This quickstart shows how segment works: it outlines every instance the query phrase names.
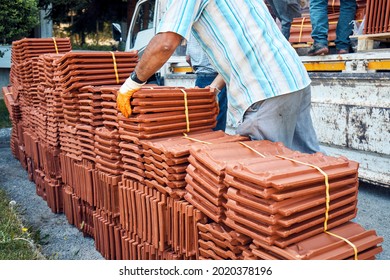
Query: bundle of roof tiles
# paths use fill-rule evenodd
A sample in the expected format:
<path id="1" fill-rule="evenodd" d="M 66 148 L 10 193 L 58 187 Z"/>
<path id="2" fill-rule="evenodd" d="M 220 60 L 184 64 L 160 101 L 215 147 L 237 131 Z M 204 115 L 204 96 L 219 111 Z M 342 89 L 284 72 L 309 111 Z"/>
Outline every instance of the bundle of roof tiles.
<path id="1" fill-rule="evenodd" d="M 366 230 L 356 223 L 352 222 L 347 222 L 331 230 L 331 233 L 346 239 L 353 243 L 359 253 L 355 257 L 354 248 L 342 239 L 331 235 L 325 232 L 319 234 L 301 241 L 297 242 L 282 249 L 276 246 L 269 245 L 255 240 L 251 246 L 253 254 L 260 259 L 275 260 L 352 260 L 356 259 L 363 260 L 373 260 L 378 253 L 382 252 L 382 248 L 377 245 L 383 242 L 383 238 L 378 236 L 374 230 Z"/>
<path id="2" fill-rule="evenodd" d="M 31 127 L 34 132 L 37 127 L 40 133 L 45 133 L 44 125 L 45 118 L 40 110 L 46 107 L 40 108 L 40 101 L 46 98 L 43 92 L 38 97 L 38 86 L 42 81 L 44 74 L 52 75 L 53 71 L 44 71 L 42 65 L 43 61 L 39 62 L 41 56 L 50 53 L 59 54 L 71 51 L 70 39 L 66 38 L 36 39 L 32 37 L 12 42 L 11 64 L 10 81 L 12 85 L 14 101 L 19 102 L 22 115 L 23 128 Z M 36 116 L 38 112 L 40 115 L 40 120 Z"/>
<path id="3" fill-rule="evenodd" d="M 186 169 L 188 164 L 189 149 L 198 143 L 196 141 L 205 142 L 212 144 L 234 142 L 248 140 L 248 138 L 238 135 L 228 135 L 221 131 L 209 132 L 198 132 L 190 133 L 186 136 L 167 137 L 149 140 L 142 140 L 141 143 L 143 149 L 145 166 L 145 179 L 144 183 L 148 186 L 159 190 L 163 193 L 167 194 L 173 197 L 177 197 L 182 198 L 185 193 L 186 182 L 185 179 L 187 173 Z M 191 139 L 197 139 L 195 141 Z"/>
<path id="4" fill-rule="evenodd" d="M 69 38 L 24 38 L 24 39 L 13 41 L 12 46 L 11 62 L 14 69 L 15 78 L 20 77 L 25 78 L 29 80 L 32 78 L 31 73 L 33 69 L 31 63 L 31 59 L 38 57 L 43 54 L 52 53 L 61 54 L 71 51 L 71 46 Z"/>
<path id="5" fill-rule="evenodd" d="M 136 51 L 124 52 L 107 52 L 109 51 L 94 52 L 90 51 L 86 52 L 81 52 L 73 51 L 65 54 L 58 62 L 62 78 L 61 81 L 64 87 L 65 92 L 69 92 L 77 90 L 85 86 L 96 86 L 122 84 L 133 70 L 138 60 L 138 55 Z"/>
<path id="6" fill-rule="evenodd" d="M 131 101 L 132 115 L 128 118 L 121 117 L 119 121 L 120 131 L 128 135 L 137 139 L 148 139 L 178 134 L 191 131 L 193 132 L 208 129 L 214 128 L 216 124 L 216 117 L 218 113 L 217 101 L 212 90 L 199 88 L 189 88 L 185 89 L 181 88 L 163 87 L 156 86 L 152 87 L 145 86 L 140 90 L 135 92 Z"/>
<path id="7" fill-rule="evenodd" d="M 273 248 L 282 252 L 293 245 L 318 235 L 327 237 L 327 233 L 323 233 L 325 227 L 333 233 L 333 228 L 341 236 L 347 238 L 359 233 L 363 229 L 352 227 L 352 234 L 345 229 L 345 225 L 356 216 L 357 211 L 358 175 L 357 177 L 358 164 L 343 157 L 337 158 L 325 156 L 319 153 L 311 155 L 295 152 L 286 148 L 279 143 L 274 143 L 267 141 L 250 141 L 198 146 L 191 149 L 190 164 L 187 169 L 187 182 L 185 199 L 193 204 L 215 222 L 225 224 L 232 229 L 253 239 L 256 250 L 260 251 L 264 248 Z M 371 235 L 376 243 L 368 246 L 376 252 L 381 250 L 379 245 L 383 240 L 370 231 Z M 363 252 L 368 248 L 357 244 L 358 251 L 361 257 L 366 256 Z M 347 246 L 345 250 L 349 251 L 347 258 L 353 256 L 353 250 L 351 246 Z M 326 173 L 329 186 L 327 190 L 324 176 L 317 168 Z M 325 208 L 327 191 L 329 192 L 329 206 Z M 335 254 L 331 257 L 337 258 Z"/>

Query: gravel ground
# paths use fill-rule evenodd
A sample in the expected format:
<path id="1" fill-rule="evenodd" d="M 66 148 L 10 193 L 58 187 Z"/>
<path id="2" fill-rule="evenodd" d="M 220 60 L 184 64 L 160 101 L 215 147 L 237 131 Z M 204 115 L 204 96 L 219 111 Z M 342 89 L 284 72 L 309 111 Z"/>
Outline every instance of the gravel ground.
<path id="1" fill-rule="evenodd" d="M 84 238 L 81 232 L 73 226 L 69 224 L 64 214 L 53 214 L 44 200 L 35 193 L 35 184 L 28 180 L 27 172 L 22 168 L 18 160 L 14 158 L 11 152 L 9 143 L 10 129 L 0 129 L 0 187 L 4 188 L 8 194 L 11 200 L 15 200 L 21 210 L 21 218 L 27 224 L 35 228 L 40 230 L 41 237 L 45 242 L 41 246 L 42 254 L 49 259 L 72 260 L 99 260 L 103 258 L 99 252 L 95 250 L 94 240 L 91 238 Z M 390 260 L 390 188 L 379 187 L 371 185 L 361 184 L 359 188 L 358 205 L 358 212 L 357 217 L 354 221 L 358 223 L 366 229 L 371 229 L 376 230 L 377 235 L 381 236 L 385 239 L 382 244 L 383 250 L 382 254 L 377 255 L 377 259 L 384 260 Z"/>

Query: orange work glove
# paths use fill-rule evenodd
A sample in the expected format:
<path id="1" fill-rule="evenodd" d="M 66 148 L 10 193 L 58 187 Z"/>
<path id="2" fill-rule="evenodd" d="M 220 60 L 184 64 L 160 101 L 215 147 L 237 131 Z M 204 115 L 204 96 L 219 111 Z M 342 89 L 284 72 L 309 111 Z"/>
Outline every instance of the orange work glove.
<path id="1" fill-rule="evenodd" d="M 120 112 L 127 118 L 128 117 L 132 114 L 132 111 L 130 105 L 130 100 L 134 92 L 138 91 L 145 83 L 138 83 L 134 81 L 131 77 L 129 77 L 120 88 L 117 95 L 117 107 Z"/>

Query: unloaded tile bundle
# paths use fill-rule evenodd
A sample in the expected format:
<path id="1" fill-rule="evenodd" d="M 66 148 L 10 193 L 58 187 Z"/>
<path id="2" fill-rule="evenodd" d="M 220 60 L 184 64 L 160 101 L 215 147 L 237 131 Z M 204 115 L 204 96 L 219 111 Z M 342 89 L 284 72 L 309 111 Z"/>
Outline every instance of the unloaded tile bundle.
<path id="1" fill-rule="evenodd" d="M 286 258 L 282 253 L 297 244 L 318 235 L 332 235 L 331 240 L 338 239 L 345 243 L 343 239 L 363 233 L 373 236 L 374 244 L 358 246 L 360 241 L 356 244 L 358 255 L 368 248 L 374 247 L 372 252 L 382 251 L 379 244 L 384 240 L 371 231 L 369 233 L 360 227 L 352 227 L 350 235 L 345 236 L 344 226 L 356 216 L 357 210 L 358 178 L 358 164 L 343 157 L 338 158 L 325 156 L 320 153 L 310 155 L 292 151 L 282 145 L 263 140 L 259 141 L 240 142 L 198 146 L 191 149 L 190 164 L 187 169 L 187 193 L 185 198 L 213 220 L 253 239 L 253 254 L 261 258 L 263 248 L 271 248 L 278 252 L 280 259 Z M 354 256 L 352 246 L 348 245 L 344 250 L 349 254 L 332 255 L 328 258 L 339 259 L 348 258 Z M 339 231 L 341 238 L 332 236 Z M 208 258 L 215 259 L 211 254 Z M 370 259 L 373 254 L 368 254 Z"/>
<path id="2" fill-rule="evenodd" d="M 64 87 L 65 92 L 67 93 L 76 91 L 85 86 L 96 86 L 122 84 L 133 70 L 138 60 L 138 56 L 136 51 L 126 52 L 110 52 L 106 51 L 102 52 L 77 52 L 76 51 L 66 53 L 58 62 L 62 78 L 61 81 Z"/>
<path id="3" fill-rule="evenodd" d="M 145 167 L 145 184 L 159 190 L 163 193 L 175 197 L 182 197 L 185 193 L 184 189 L 187 184 L 185 180 L 187 173 L 186 169 L 189 163 L 188 159 L 189 155 L 189 149 L 199 143 L 206 143 L 210 144 L 234 142 L 247 140 L 249 138 L 238 135 L 228 135 L 221 131 L 209 132 L 197 132 L 191 133 L 186 136 L 172 137 L 167 137 L 149 140 L 142 140 L 141 143 L 143 148 Z"/>
<path id="4" fill-rule="evenodd" d="M 11 61 L 12 65 L 11 69 L 10 80 L 17 90 L 29 89 L 30 84 L 33 78 L 32 75 L 33 68 L 32 61 L 41 55 L 50 53 L 55 54 L 62 54 L 71 51 L 71 46 L 69 38 L 46 38 L 48 39 L 40 38 L 25 38 L 12 43 Z"/>
<path id="5" fill-rule="evenodd" d="M 227 191 L 227 187 L 224 181 L 226 167 L 228 163 L 234 163 L 238 160 L 243 161 L 255 158 L 256 160 L 258 155 L 244 145 L 254 145 L 257 149 L 262 150 L 268 153 L 272 151 L 276 153 L 281 150 L 283 154 L 294 153 L 280 144 L 273 145 L 267 142 L 251 142 L 227 143 L 209 146 L 210 145 L 204 145 L 191 150 L 191 154 L 189 158 L 191 165 L 187 168 L 186 187 L 187 192 L 185 198 L 200 209 L 216 222 L 221 223 L 225 218 L 225 208 Z M 268 147 L 270 150 L 266 151 Z"/>
<path id="6" fill-rule="evenodd" d="M 140 139 L 148 139 L 178 134 L 191 131 L 193 132 L 208 129 L 212 129 L 216 124 L 216 117 L 218 113 L 217 101 L 214 93 L 211 89 L 191 88 L 184 89 L 182 88 L 158 87 L 149 87 L 145 86 L 134 94 L 131 103 L 132 111 L 132 115 L 128 118 L 121 117 L 119 121 L 121 131 L 132 137 Z"/>
<path id="7" fill-rule="evenodd" d="M 276 246 L 272 246 L 256 241 L 251 245 L 252 253 L 260 259 L 289 260 L 332 260 L 355 259 L 354 247 L 351 246 L 344 240 L 324 232 L 289 246 L 283 249 Z M 377 245 L 383 242 L 383 238 L 377 236 L 374 230 L 366 230 L 356 223 L 352 222 L 348 222 L 333 229 L 331 232 L 352 242 L 358 252 L 355 257 L 360 260 L 371 260 L 375 259 L 375 255 L 381 252 L 382 248 Z"/>

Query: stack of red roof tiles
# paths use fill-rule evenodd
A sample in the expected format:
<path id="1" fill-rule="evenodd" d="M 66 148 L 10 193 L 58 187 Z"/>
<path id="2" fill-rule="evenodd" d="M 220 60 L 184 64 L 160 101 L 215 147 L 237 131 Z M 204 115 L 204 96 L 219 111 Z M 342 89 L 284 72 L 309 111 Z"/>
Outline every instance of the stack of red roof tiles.
<path id="1" fill-rule="evenodd" d="M 358 180 L 357 176 L 358 164 L 345 158 L 337 158 L 325 156 L 319 153 L 312 155 L 304 154 L 292 151 L 279 144 L 266 141 L 251 141 L 247 142 L 209 145 L 191 148 L 190 164 L 186 178 L 188 194 L 184 197 L 217 223 L 223 223 L 238 232 L 252 238 L 257 254 L 261 258 L 261 250 L 273 250 L 279 253 L 281 258 L 292 258 L 283 250 L 314 236 L 324 247 L 316 248 L 318 242 L 310 249 L 323 250 L 334 237 L 323 234 L 325 221 L 328 230 L 335 229 L 341 237 L 348 238 L 356 233 L 350 234 L 349 229 L 353 228 L 359 231 L 361 227 L 345 225 L 356 216 L 357 207 Z M 376 237 L 375 233 L 366 231 L 363 235 L 369 235 L 376 241 L 375 245 L 361 246 L 356 245 L 358 254 L 365 255 L 366 250 L 381 250 L 376 245 L 382 241 Z M 212 246 L 219 247 L 215 244 L 208 247 L 208 252 L 200 254 L 205 258 L 219 252 Z M 353 246 L 346 246 L 345 258 L 354 257 Z M 314 166 L 326 172 L 329 186 L 327 191 L 324 177 Z M 324 207 L 326 200 L 325 192 L 329 191 L 329 208 Z M 311 259 L 311 254 L 298 257 Z M 373 254 L 366 254 L 371 258 Z M 329 252 L 329 256 L 335 256 Z"/>
<path id="2" fill-rule="evenodd" d="M 118 220 L 118 184 L 121 179 L 122 170 L 120 161 L 118 123 L 115 96 L 119 84 L 123 83 L 130 72 L 132 72 L 138 59 L 137 52 L 69 52 L 58 60 L 59 75 L 63 90 L 61 95 L 64 111 L 64 123 L 60 130 L 61 138 L 61 164 L 66 192 L 66 199 L 71 202 L 71 206 L 66 207 L 64 212 L 70 222 L 79 228 L 81 223 L 83 233 L 93 237 L 95 233 L 93 216 L 96 210 L 102 210 L 106 216 L 111 219 Z"/>
<path id="3" fill-rule="evenodd" d="M 281 144 L 267 141 L 251 141 L 246 137 L 214 131 L 218 109 L 214 94 L 210 89 L 164 87 L 147 85 L 133 95 L 131 102 L 132 114 L 128 119 L 118 113 L 115 100 L 119 86 L 133 69 L 138 58 L 136 52 L 68 52 L 64 54 L 43 54 L 26 60 L 32 65 L 28 75 L 15 64 L 12 70 L 14 85 L 2 88 L 15 131 L 11 140 L 11 148 L 36 184 L 37 193 L 45 199 L 53 212 L 64 212 L 69 222 L 77 227 L 86 235 L 94 238 L 97 250 L 107 259 L 373 259 L 381 250 L 382 238 L 377 236 L 374 230 L 366 230 L 352 221 L 357 212 L 358 164 L 343 157 L 329 157 L 320 153 L 309 155 L 290 150 Z M 19 42 L 14 51 L 21 52 Z"/>
<path id="4" fill-rule="evenodd" d="M 30 179 L 36 181 L 37 193 L 45 199 L 52 211 L 57 213 L 62 211 L 62 191 L 60 177 L 60 168 L 58 159 L 59 149 L 58 127 L 59 123 L 58 112 L 62 105 L 59 94 L 56 90 L 55 76 L 55 60 L 71 50 L 70 39 L 32 39 L 26 38 L 21 40 L 13 42 L 12 46 L 10 79 L 15 102 L 19 102 L 21 114 L 21 120 L 16 124 L 11 141 L 17 144 L 12 147 L 14 153 L 28 171 Z"/>
<path id="5" fill-rule="evenodd" d="M 365 13 L 366 19 L 364 25 L 364 34 L 374 34 L 390 32 L 390 2 L 381 0 L 367 0 L 366 15 Z"/>

